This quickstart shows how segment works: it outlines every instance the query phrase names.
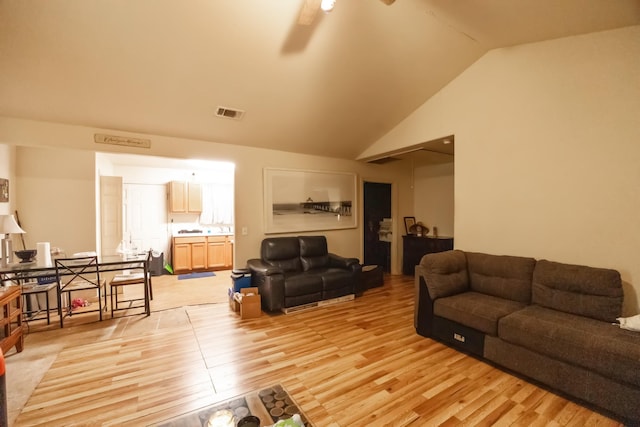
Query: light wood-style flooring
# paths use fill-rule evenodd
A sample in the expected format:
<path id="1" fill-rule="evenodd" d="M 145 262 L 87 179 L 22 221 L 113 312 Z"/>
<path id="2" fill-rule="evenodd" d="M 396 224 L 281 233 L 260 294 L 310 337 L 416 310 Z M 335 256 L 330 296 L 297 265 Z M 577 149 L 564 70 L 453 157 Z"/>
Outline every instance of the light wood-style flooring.
<path id="1" fill-rule="evenodd" d="M 356 300 L 287 315 L 263 315 L 255 320 L 242 320 L 228 307 L 226 294 L 231 279 L 224 272 L 213 278 L 178 281 L 169 276 L 154 277 L 154 298 L 151 317 L 136 316 L 39 331 L 36 325 L 31 325 L 23 353 L 7 355 L 8 398 L 23 376 L 27 382 L 29 366 L 41 370 L 23 402 L 10 402 L 11 426 L 49 425 L 150 425 L 240 394 L 280 383 L 285 387 L 316 426 L 323 426 L 536 425 L 554 426 L 621 425 L 608 418 L 432 340 L 416 335 L 413 325 L 413 278 L 405 276 L 385 276 L 385 286 L 369 290 Z"/>

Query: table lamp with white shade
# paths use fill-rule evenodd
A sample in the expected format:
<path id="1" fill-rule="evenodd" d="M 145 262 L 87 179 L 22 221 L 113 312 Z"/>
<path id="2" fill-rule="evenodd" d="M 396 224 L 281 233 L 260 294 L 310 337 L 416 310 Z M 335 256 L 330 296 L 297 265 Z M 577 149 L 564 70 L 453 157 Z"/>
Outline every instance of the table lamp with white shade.
<path id="1" fill-rule="evenodd" d="M 14 215 L 0 215 L 0 235 L 3 235 L 1 258 L 0 263 L 2 267 L 6 267 L 13 260 L 13 254 L 11 234 L 24 234 L 25 232 L 16 222 Z"/>

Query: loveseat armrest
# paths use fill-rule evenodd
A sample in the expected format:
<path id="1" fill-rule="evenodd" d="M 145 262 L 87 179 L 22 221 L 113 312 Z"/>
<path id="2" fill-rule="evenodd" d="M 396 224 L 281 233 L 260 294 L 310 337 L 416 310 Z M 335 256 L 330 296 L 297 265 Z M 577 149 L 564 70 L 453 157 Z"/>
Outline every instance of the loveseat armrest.
<path id="1" fill-rule="evenodd" d="M 257 287 L 261 296 L 261 301 L 262 309 L 271 312 L 281 310 L 284 306 L 284 287 L 285 275 L 282 269 L 271 265 L 260 259 L 251 259 L 247 261 L 247 266 L 251 272 L 251 283 L 253 287 Z"/>
<path id="2" fill-rule="evenodd" d="M 247 267 L 254 273 L 266 276 L 277 274 L 283 274 L 283 270 L 280 268 L 267 263 L 260 259 L 249 259 L 247 262 Z"/>
<path id="3" fill-rule="evenodd" d="M 360 266 L 359 260 L 356 258 L 343 257 L 332 253 L 328 253 L 329 258 L 331 267 L 349 269 L 353 271 L 357 271 Z"/>

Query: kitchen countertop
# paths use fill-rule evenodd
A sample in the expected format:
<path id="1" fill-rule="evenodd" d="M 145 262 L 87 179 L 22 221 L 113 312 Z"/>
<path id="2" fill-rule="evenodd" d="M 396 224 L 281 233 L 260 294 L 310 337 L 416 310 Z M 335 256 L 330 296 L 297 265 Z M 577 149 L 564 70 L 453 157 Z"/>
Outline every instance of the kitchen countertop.
<path id="1" fill-rule="evenodd" d="M 197 237 L 218 236 L 233 236 L 233 233 L 227 232 L 217 232 L 215 233 L 202 231 L 204 232 L 196 233 L 178 233 L 176 232 L 172 234 L 172 237 Z"/>

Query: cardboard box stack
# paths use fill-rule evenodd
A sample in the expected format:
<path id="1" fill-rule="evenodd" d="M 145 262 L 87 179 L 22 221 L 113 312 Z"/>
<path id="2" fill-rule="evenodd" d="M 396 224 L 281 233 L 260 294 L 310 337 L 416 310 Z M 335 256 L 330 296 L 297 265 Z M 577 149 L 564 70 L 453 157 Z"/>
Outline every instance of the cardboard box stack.
<path id="1" fill-rule="evenodd" d="M 240 292 L 233 292 L 233 289 L 229 289 L 229 293 L 230 297 L 229 301 L 231 309 L 237 312 L 239 311 L 241 319 L 248 319 L 260 317 L 261 313 L 261 296 L 259 295 L 257 287 L 240 288 Z"/>

